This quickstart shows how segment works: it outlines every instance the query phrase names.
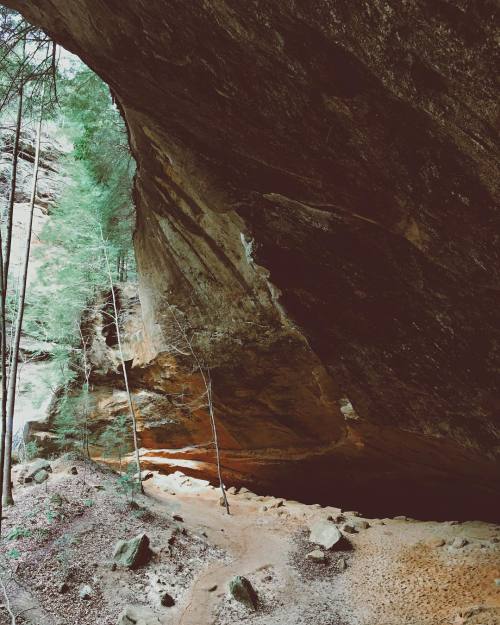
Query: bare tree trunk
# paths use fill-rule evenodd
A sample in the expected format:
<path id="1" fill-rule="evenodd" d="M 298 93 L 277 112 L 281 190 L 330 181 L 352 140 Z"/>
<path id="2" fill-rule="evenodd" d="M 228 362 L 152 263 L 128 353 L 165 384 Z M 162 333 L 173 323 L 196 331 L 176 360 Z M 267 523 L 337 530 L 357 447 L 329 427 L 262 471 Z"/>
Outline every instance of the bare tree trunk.
<path id="1" fill-rule="evenodd" d="M 201 362 L 193 348 L 192 343 L 182 325 L 177 318 L 173 308 L 167 300 L 168 308 L 181 334 L 185 341 L 202 378 L 206 390 L 207 404 L 212 432 L 213 438 L 213 442 L 216 454 L 216 463 L 220 489 L 224 506 L 228 515 L 230 514 L 230 508 L 222 476 L 219 447 L 212 394 L 212 383 L 209 369 L 205 372 Z"/>
<path id="2" fill-rule="evenodd" d="M 24 313 L 27 280 L 30 254 L 33 219 L 39 169 L 41 136 L 43 116 L 43 103 L 37 127 L 35 156 L 29 214 L 20 288 L 18 310 L 14 338 L 11 348 L 12 356 L 12 369 L 9 376 L 7 399 L 7 414 L 4 471 L 3 480 L 3 506 L 13 504 L 11 476 L 14 409 L 15 405 L 18 361 L 18 356 Z"/>
<path id="3" fill-rule="evenodd" d="M 1 387 L 1 405 L 0 428 L 0 538 L 1 540 L 3 507 L 2 503 L 3 495 L 3 483 L 5 455 L 7 411 L 7 394 L 6 361 L 6 325 L 4 281 L 2 236 L 0 228 L 0 326 L 1 340 L 0 363 Z"/>
<path id="4" fill-rule="evenodd" d="M 22 82 L 19 91 L 18 106 L 13 151 L 11 175 L 11 183 L 8 208 L 7 209 L 7 225 L 5 247 L 5 251 L 3 261 L 3 273 L 4 277 L 3 284 L 3 292 L 6 298 L 11 251 L 13 224 L 13 213 L 14 209 L 17 178 L 18 159 L 20 136 L 21 132 L 24 92 L 25 91 Z"/>
<path id="5" fill-rule="evenodd" d="M 137 432 L 137 422 L 129 387 L 128 378 L 123 353 L 121 338 L 121 333 L 119 325 L 118 310 L 110 265 L 105 241 L 101 227 L 100 231 L 107 271 L 110 284 L 113 305 L 114 317 L 119 353 L 127 396 L 127 400 L 132 423 L 133 441 L 138 473 L 138 481 L 141 494 L 144 492 L 141 476 L 141 468 Z"/>

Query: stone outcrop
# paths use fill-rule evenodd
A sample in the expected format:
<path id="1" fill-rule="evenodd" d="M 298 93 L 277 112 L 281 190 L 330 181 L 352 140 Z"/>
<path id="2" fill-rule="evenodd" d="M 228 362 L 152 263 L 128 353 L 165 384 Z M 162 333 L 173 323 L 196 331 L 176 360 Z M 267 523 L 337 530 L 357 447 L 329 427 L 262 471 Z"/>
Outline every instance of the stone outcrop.
<path id="1" fill-rule="evenodd" d="M 109 83 L 124 113 L 138 167 L 135 188 L 137 211 L 136 247 L 144 323 L 142 362 L 136 359 L 150 388 L 174 407 L 163 411 L 164 426 L 143 431 L 143 446 L 157 450 L 152 456 L 209 473 L 213 468 L 212 449 L 192 447 L 211 439 L 204 410 L 183 410 L 174 401 L 187 387 L 195 397 L 204 391 L 186 337 L 198 357 L 210 366 L 225 470 L 231 479 L 352 505 L 438 513 L 492 515 L 498 475 L 498 431 L 500 348 L 498 201 L 495 74 L 494 33 L 498 7 L 490 0 L 419 0 L 415 2 L 324 0 L 306 6 L 296 2 L 125 0 L 96 3 L 91 0 L 8 0 L 6 4 L 18 9 L 91 66 Z"/>

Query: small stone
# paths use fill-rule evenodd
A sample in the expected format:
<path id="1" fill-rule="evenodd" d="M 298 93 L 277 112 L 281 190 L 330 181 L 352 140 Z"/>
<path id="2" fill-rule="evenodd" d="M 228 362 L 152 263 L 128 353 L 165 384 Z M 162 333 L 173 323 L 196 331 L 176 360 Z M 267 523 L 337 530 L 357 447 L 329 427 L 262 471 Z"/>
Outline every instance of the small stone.
<path id="1" fill-rule="evenodd" d="M 33 477 L 33 481 L 34 479 L 35 483 L 40 484 L 44 482 L 49 478 L 49 473 L 44 469 L 40 469 Z"/>
<path id="2" fill-rule="evenodd" d="M 84 585 L 80 587 L 79 591 L 79 595 L 81 599 L 87 600 L 91 599 L 94 593 L 93 594 L 93 589 L 88 585 Z"/>
<path id="3" fill-rule="evenodd" d="M 245 605 L 247 607 L 252 610 L 256 610 L 258 603 L 258 597 L 250 581 L 244 577 L 240 576 L 236 576 L 229 582 L 229 590 L 234 599 Z"/>
<path id="4" fill-rule="evenodd" d="M 341 528 L 343 532 L 347 533 L 352 534 L 356 533 L 356 530 L 354 526 L 350 524 L 346 523 Z"/>
<path id="5" fill-rule="evenodd" d="M 351 520 L 350 524 L 352 524 L 357 530 L 361 529 L 365 530 L 369 528 L 371 526 L 370 525 L 367 521 L 363 519 L 359 519 L 355 518 L 355 519 Z"/>
<path id="6" fill-rule="evenodd" d="M 435 538 L 428 540 L 426 544 L 430 547 L 433 548 L 437 548 L 441 547 L 445 545 L 445 540 L 441 538 Z"/>
<path id="7" fill-rule="evenodd" d="M 357 517 L 359 516 L 359 512 L 355 511 L 347 511 L 342 514 L 347 517 Z"/>
<path id="8" fill-rule="evenodd" d="M 456 537 L 451 544 L 452 548 L 459 549 L 465 547 L 468 543 L 467 539 L 466 539 L 462 537 Z"/>
<path id="9" fill-rule="evenodd" d="M 78 475 L 78 470 L 76 466 L 72 466 L 74 467 L 71 467 L 69 472 L 70 472 L 71 475 Z"/>
<path id="10" fill-rule="evenodd" d="M 58 507 L 63 505 L 63 500 L 62 496 L 58 493 L 52 493 L 50 497 L 50 503 L 55 506 L 59 506 Z"/>
<path id="11" fill-rule="evenodd" d="M 161 605 L 165 607 L 171 607 L 175 605 L 175 601 L 171 595 L 166 592 L 162 594 L 161 599 Z"/>
<path id="12" fill-rule="evenodd" d="M 58 587 L 58 591 L 60 594 L 64 594 L 65 593 L 69 590 L 69 586 L 66 582 L 62 582 Z"/>
<path id="13" fill-rule="evenodd" d="M 341 539 L 342 535 L 336 525 L 327 521 L 319 521 L 310 526 L 310 531 L 309 542 L 320 545 L 326 549 L 330 549 L 338 543 Z"/>
<path id="14" fill-rule="evenodd" d="M 224 507 L 226 504 L 225 498 L 222 496 L 220 496 L 219 501 L 219 505 L 222 507 Z"/>
<path id="15" fill-rule="evenodd" d="M 339 570 L 341 570 L 342 571 L 347 569 L 347 563 L 345 559 L 346 558 L 341 558 L 338 560 Z"/>
<path id="16" fill-rule="evenodd" d="M 320 550 L 314 550 L 312 551 L 306 555 L 306 558 L 316 562 L 322 562 L 322 563 L 326 562 L 326 556 L 324 552 Z"/>
<path id="17" fill-rule="evenodd" d="M 217 590 L 218 586 L 216 584 L 212 586 L 207 589 L 208 592 L 213 592 Z"/>
<path id="18" fill-rule="evenodd" d="M 284 500 L 280 499 L 278 499 L 268 504 L 268 506 L 270 509 L 279 508 L 283 506 L 284 504 Z"/>
<path id="19" fill-rule="evenodd" d="M 133 569 L 147 562 L 151 555 L 151 551 L 149 548 L 149 539 L 147 535 L 143 533 L 127 541 L 123 540 L 117 542 L 113 555 L 113 559 L 116 564 Z"/>
<path id="20" fill-rule="evenodd" d="M 184 522 L 184 521 L 183 517 L 178 514 L 174 514 L 172 518 L 176 521 L 179 522 Z"/>
<path id="21" fill-rule="evenodd" d="M 264 512 L 268 511 L 268 507 L 265 505 L 264 504 L 261 508 L 261 511 Z"/>
<path id="22" fill-rule="evenodd" d="M 230 488 L 226 489 L 226 493 L 229 494 L 234 495 L 238 492 L 237 491 L 236 487 L 232 486 Z"/>
<path id="23" fill-rule="evenodd" d="M 117 566 L 116 562 L 113 562 L 111 565 L 111 571 L 115 571 L 117 570 Z"/>
<path id="24" fill-rule="evenodd" d="M 327 516 L 327 521 L 338 523 L 342 522 L 344 517 L 343 516 L 340 512 L 339 514 L 331 514 Z"/>
<path id="25" fill-rule="evenodd" d="M 141 472 L 141 481 L 146 481 L 152 479 L 154 476 L 153 472 L 145 470 Z"/>

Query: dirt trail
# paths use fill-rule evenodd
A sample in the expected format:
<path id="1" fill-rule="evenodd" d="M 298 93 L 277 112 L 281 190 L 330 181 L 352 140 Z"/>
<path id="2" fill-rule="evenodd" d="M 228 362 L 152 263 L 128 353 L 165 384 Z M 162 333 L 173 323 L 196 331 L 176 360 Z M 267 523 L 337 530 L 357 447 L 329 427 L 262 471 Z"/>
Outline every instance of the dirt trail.
<path id="1" fill-rule="evenodd" d="M 286 557 L 290 546 L 289 537 L 282 529 L 274 527 L 263 531 L 262 524 L 258 522 L 259 510 L 263 504 L 259 501 L 246 500 L 238 501 L 232 497 L 231 515 L 227 515 L 224 509 L 218 505 L 218 492 L 212 490 L 194 495 L 178 494 L 174 497 L 163 492 L 152 483 L 146 481 L 146 493 L 161 505 L 172 506 L 183 518 L 188 526 L 195 527 L 206 534 L 210 542 L 225 550 L 229 557 L 228 562 L 212 564 L 197 577 L 192 586 L 185 606 L 180 615 L 178 625 L 208 625 L 214 622 L 213 610 L 225 595 L 228 583 L 236 575 L 250 576 L 258 572 L 277 567 L 282 568 L 286 567 Z"/>
<path id="2" fill-rule="evenodd" d="M 246 493 L 230 496 L 231 517 L 218 504 L 219 492 L 209 487 L 190 494 L 189 489 L 177 491 L 175 495 L 165 492 L 150 480 L 146 484 L 147 493 L 158 505 L 182 516 L 188 531 L 204 533 L 210 542 L 226 551 L 229 561 L 212 563 L 195 579 L 181 608 L 173 620 L 166 620 L 164 625 L 232 625 L 242 622 L 249 625 L 395 625 L 490 625 L 500 623 L 500 591 L 495 585 L 495 579 L 499 577 L 500 527 L 490 524 L 475 522 L 461 524 L 412 521 L 408 519 L 369 519 L 370 528 L 348 536 L 351 549 L 344 571 L 308 562 L 304 555 L 314 548 L 306 539 L 308 525 L 315 520 L 323 519 L 336 510 L 287 502 L 277 508 L 277 500 Z M 228 582 L 236 575 L 244 575 L 250 579 L 263 602 L 263 609 L 251 615 L 228 596 Z M 458 548 L 451 545 L 456 538 L 466 538 L 467 545 Z M 327 557 L 331 563 L 337 555 L 330 553 Z"/>

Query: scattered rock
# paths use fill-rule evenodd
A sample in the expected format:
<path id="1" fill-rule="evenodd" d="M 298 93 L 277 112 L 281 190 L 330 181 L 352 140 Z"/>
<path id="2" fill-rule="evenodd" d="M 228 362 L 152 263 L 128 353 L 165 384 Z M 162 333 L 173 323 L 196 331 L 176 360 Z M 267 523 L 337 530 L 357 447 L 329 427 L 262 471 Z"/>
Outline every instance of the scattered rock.
<path id="1" fill-rule="evenodd" d="M 160 622 L 158 618 L 150 609 L 138 606 L 130 606 L 125 608 L 118 618 L 117 625 L 160 625 Z"/>
<path id="2" fill-rule="evenodd" d="M 261 511 L 264 512 L 268 511 L 268 507 L 265 505 L 264 504 L 261 508 Z"/>
<path id="3" fill-rule="evenodd" d="M 73 475 L 78 475 L 78 470 L 76 466 L 72 466 L 69 471 L 70 474 Z"/>
<path id="4" fill-rule="evenodd" d="M 318 562 L 322 562 L 322 563 L 326 562 L 326 556 L 324 552 L 320 550 L 314 550 L 307 554 L 306 557 L 307 558 L 313 561 Z"/>
<path id="5" fill-rule="evenodd" d="M 215 585 L 213 585 L 206 590 L 209 592 L 213 592 L 217 590 L 218 587 L 215 583 Z"/>
<path id="6" fill-rule="evenodd" d="M 165 607 L 172 607 L 175 605 L 175 601 L 171 595 L 167 592 L 164 592 L 161 597 L 161 605 Z"/>
<path id="7" fill-rule="evenodd" d="M 183 517 L 178 514 L 174 514 L 172 518 L 176 521 L 179 522 L 184 522 L 184 521 Z"/>
<path id="8" fill-rule="evenodd" d="M 468 543 L 468 540 L 462 537 L 456 537 L 451 544 L 451 547 L 458 549 L 465 547 Z"/>
<path id="9" fill-rule="evenodd" d="M 84 585 L 80 587 L 79 591 L 79 595 L 81 599 L 87 600 L 91 599 L 94 593 L 92 588 L 88 585 Z"/>
<path id="10" fill-rule="evenodd" d="M 330 549 L 342 539 L 342 535 L 336 525 L 327 521 L 316 521 L 310 528 L 309 542 L 320 545 L 326 549 Z"/>
<path id="11" fill-rule="evenodd" d="M 347 569 L 347 563 L 345 559 L 346 558 L 340 558 L 338 561 L 339 569 L 342 571 Z"/>
<path id="12" fill-rule="evenodd" d="M 353 534 L 357 532 L 357 531 L 353 525 L 346 523 L 341 527 L 342 531 L 346 533 Z"/>
<path id="13" fill-rule="evenodd" d="M 237 494 L 237 490 L 236 487 L 233 486 L 227 489 L 226 488 L 226 493 L 229 494 L 233 495 Z"/>
<path id="14" fill-rule="evenodd" d="M 30 481 L 35 478 L 35 475 L 39 472 L 43 470 L 48 473 L 53 471 L 50 464 L 47 460 L 40 459 L 30 464 L 25 476 L 25 481 Z"/>
<path id="15" fill-rule="evenodd" d="M 435 538 L 428 540 L 426 544 L 430 547 L 433 548 L 437 548 L 441 547 L 445 545 L 445 540 L 441 538 Z"/>
<path id="16" fill-rule="evenodd" d="M 225 498 L 222 496 L 220 496 L 219 500 L 219 504 L 222 508 L 223 507 L 226 505 Z"/>
<path id="17" fill-rule="evenodd" d="M 63 505 L 64 500 L 62 496 L 58 493 L 52 493 L 50 497 L 50 503 L 55 506 L 59 507 Z"/>
<path id="18" fill-rule="evenodd" d="M 154 476 L 153 472 L 144 470 L 144 471 L 141 472 L 141 481 L 146 481 L 153 478 Z"/>
<path id="19" fill-rule="evenodd" d="M 367 520 L 354 518 L 350 520 L 349 524 L 353 525 L 355 529 L 359 530 L 361 529 L 365 530 L 369 528 L 370 524 L 366 521 Z"/>
<path id="20" fill-rule="evenodd" d="M 40 484 L 46 481 L 49 477 L 49 472 L 44 469 L 40 469 L 42 470 L 37 471 L 33 477 L 34 482 L 38 484 Z"/>
<path id="21" fill-rule="evenodd" d="M 282 499 L 278 499 L 274 501 L 267 504 L 270 509 L 273 509 L 282 507 L 284 504 L 284 500 Z"/>
<path id="22" fill-rule="evenodd" d="M 342 522 L 344 519 L 343 515 L 340 513 L 336 514 L 331 514 L 327 516 L 327 521 L 338 523 Z"/>
<path id="23" fill-rule="evenodd" d="M 58 593 L 62 594 L 66 593 L 69 589 L 69 585 L 65 582 L 62 582 L 58 587 Z"/>
<path id="24" fill-rule="evenodd" d="M 359 512 L 355 511 L 347 511 L 342 514 L 347 517 L 357 517 L 359 516 Z"/>
<path id="25" fill-rule="evenodd" d="M 125 540 L 117 541 L 113 555 L 113 559 L 116 564 L 132 569 L 146 563 L 149 559 L 151 555 L 151 551 L 149 548 L 149 539 L 147 535 L 143 533 L 127 541 Z"/>
<path id="26" fill-rule="evenodd" d="M 229 582 L 229 590 L 232 597 L 250 609 L 257 610 L 258 600 L 257 594 L 249 580 L 247 578 L 240 576 L 236 576 Z"/>

